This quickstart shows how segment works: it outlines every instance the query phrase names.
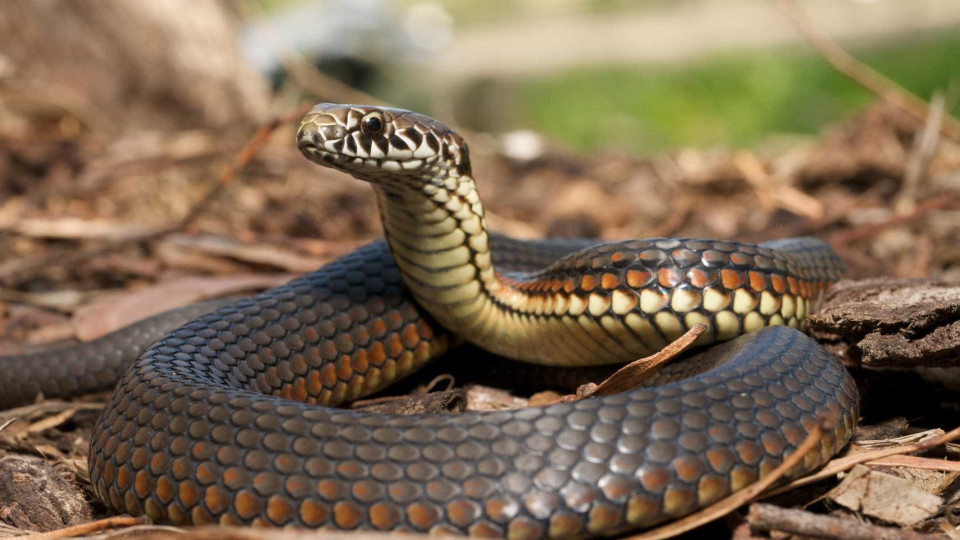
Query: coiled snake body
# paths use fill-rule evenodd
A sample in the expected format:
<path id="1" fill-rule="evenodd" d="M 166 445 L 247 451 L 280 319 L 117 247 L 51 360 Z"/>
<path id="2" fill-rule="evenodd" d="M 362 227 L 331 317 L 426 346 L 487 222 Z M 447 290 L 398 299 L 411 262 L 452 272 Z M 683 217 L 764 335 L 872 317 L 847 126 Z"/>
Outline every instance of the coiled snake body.
<path id="1" fill-rule="evenodd" d="M 815 295 L 838 276 L 843 266 L 830 248 L 811 238 L 755 245 L 692 239 L 650 239 L 585 246 L 582 242 L 510 240 L 488 234 L 464 142 L 447 127 L 428 117 L 396 109 L 320 104 L 304 118 L 297 137 L 300 150 L 312 160 L 374 184 L 386 237 L 286 285 L 229 305 L 180 326 L 146 349 L 122 376 L 92 434 L 89 463 L 95 493 L 114 509 L 177 524 L 207 523 L 425 531 L 520 538 L 608 535 L 677 518 L 754 482 L 796 448 L 820 415 L 832 418 L 836 428 L 792 475 L 815 469 L 847 442 L 856 419 L 858 400 L 853 382 L 836 360 L 798 330 Z M 649 385 L 622 394 L 545 407 L 455 415 L 392 416 L 329 408 L 387 386 L 463 340 L 502 355 L 534 363 L 566 365 L 623 363 L 657 350 L 700 321 L 709 325 L 699 344 L 731 340 L 698 357 L 666 367 Z M 21 357 L 3 359 L 9 368 L 38 363 Z M 88 360 L 68 360 L 67 374 Z"/>

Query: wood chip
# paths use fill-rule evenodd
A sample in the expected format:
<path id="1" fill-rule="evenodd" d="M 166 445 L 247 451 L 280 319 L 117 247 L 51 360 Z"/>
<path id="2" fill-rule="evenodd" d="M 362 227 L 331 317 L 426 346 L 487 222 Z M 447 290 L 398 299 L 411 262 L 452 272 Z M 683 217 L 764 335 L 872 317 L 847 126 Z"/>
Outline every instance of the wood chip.
<path id="1" fill-rule="evenodd" d="M 467 388 L 467 399 L 469 411 L 492 411 L 521 408 L 528 406 L 528 400 L 517 397 L 504 390 L 481 385 L 472 385 Z"/>

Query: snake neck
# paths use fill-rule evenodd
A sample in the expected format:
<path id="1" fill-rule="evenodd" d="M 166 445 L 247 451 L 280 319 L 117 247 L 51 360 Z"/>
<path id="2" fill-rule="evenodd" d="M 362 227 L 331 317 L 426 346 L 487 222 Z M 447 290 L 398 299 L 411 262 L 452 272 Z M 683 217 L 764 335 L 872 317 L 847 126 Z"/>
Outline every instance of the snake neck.
<path id="1" fill-rule="evenodd" d="M 515 333 L 509 328 L 511 316 L 523 311 L 526 294 L 515 287 L 511 280 L 497 273 L 493 265 L 484 211 L 473 177 L 454 171 L 444 171 L 443 176 L 415 187 L 405 186 L 375 185 L 386 239 L 405 282 L 417 302 L 442 325 L 462 338 L 493 352 L 518 359 L 534 359 L 521 343 L 512 337 Z"/>

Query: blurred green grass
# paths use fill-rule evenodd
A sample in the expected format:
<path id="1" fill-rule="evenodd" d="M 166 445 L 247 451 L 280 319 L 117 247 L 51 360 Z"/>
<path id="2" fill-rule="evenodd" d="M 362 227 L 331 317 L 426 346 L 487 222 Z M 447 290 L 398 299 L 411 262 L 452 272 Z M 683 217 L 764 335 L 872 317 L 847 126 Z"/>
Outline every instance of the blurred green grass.
<path id="1" fill-rule="evenodd" d="M 674 66 L 647 65 L 643 66 L 589 67 L 542 78 L 515 81 L 514 87 L 519 123 L 579 150 L 614 147 L 642 154 L 676 147 L 722 145 L 749 148 L 775 133 L 815 134 L 828 124 L 839 121 L 875 100 L 875 96 L 834 70 L 814 53 L 791 50 L 776 51 L 727 53 Z M 924 99 L 960 80 L 960 34 L 953 32 L 904 38 L 868 48 L 851 47 L 852 54 Z"/>

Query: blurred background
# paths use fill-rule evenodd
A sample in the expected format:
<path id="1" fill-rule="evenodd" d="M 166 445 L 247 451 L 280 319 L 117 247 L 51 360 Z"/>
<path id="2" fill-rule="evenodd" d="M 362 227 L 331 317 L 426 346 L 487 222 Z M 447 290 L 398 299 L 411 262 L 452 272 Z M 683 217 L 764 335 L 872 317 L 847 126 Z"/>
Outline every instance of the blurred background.
<path id="1" fill-rule="evenodd" d="M 368 186 L 306 162 L 294 147 L 293 136 L 303 107 L 321 101 L 383 103 L 424 112 L 455 126 L 467 138 L 491 227 L 513 235 L 598 237 L 693 236 L 757 241 L 809 234 L 827 239 L 849 262 L 852 276 L 957 276 L 960 272 L 960 132 L 954 119 L 960 75 L 960 2 L 945 0 L 353 0 L 133 1 L 7 0 L 0 11 L 0 334 L 14 341 L 45 341 L 79 334 L 67 321 L 83 306 L 114 293 L 148 288 L 176 284 L 195 277 L 215 280 L 239 273 L 271 276 L 262 286 L 312 269 L 382 234 Z"/>
<path id="2" fill-rule="evenodd" d="M 294 52 L 326 73 L 399 106 L 428 111 L 475 130 L 498 132 L 530 127 L 579 151 L 613 147 L 645 154 L 688 145 L 753 146 L 774 134 L 812 134 L 871 103 L 873 95 L 836 72 L 813 53 L 776 3 L 766 0 L 462 0 L 454 2 L 399 0 L 337 0 L 317 1 L 264 0 L 243 11 L 242 53 L 281 90 Z M 864 61 L 924 99 L 960 75 L 960 4 L 941 0 L 805 0 L 799 5 L 818 31 L 831 36 Z"/>

